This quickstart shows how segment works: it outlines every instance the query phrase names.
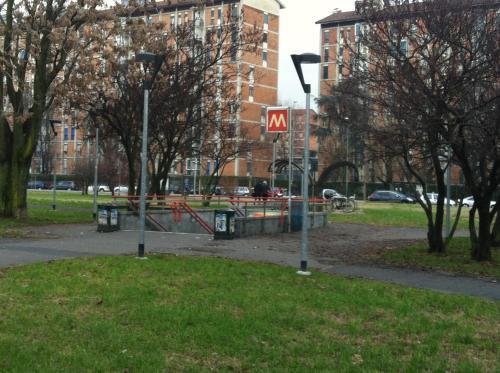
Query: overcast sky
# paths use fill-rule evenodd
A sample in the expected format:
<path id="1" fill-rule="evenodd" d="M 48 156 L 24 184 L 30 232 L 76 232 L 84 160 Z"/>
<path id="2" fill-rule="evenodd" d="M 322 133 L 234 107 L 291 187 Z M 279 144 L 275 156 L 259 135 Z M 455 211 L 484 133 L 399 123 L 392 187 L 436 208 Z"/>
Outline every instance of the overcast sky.
<path id="1" fill-rule="evenodd" d="M 315 22 L 333 13 L 335 8 L 345 11 L 354 10 L 354 0 L 281 0 L 285 7 L 280 13 L 279 82 L 278 94 L 279 103 L 290 106 L 296 101 L 295 108 L 305 108 L 305 97 L 296 72 L 290 57 L 291 54 L 299 54 L 308 52 L 320 54 L 320 26 L 315 24 Z M 319 70 L 318 65 L 303 65 L 305 81 L 311 84 L 312 104 L 315 108 L 313 101 L 318 94 L 318 76 Z"/>

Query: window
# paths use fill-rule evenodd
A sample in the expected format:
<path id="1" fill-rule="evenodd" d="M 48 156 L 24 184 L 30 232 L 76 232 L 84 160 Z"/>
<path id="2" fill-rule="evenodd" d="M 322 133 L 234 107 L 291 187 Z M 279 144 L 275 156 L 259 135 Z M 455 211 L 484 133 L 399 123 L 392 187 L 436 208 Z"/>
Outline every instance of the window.
<path id="1" fill-rule="evenodd" d="M 65 142 L 63 145 L 63 152 L 66 154 L 68 151 L 68 144 Z"/>
<path id="2" fill-rule="evenodd" d="M 265 32 L 263 34 L 263 43 L 267 43 L 268 41 L 268 34 L 269 33 Z"/>
<path id="3" fill-rule="evenodd" d="M 328 65 L 323 65 L 323 68 L 322 79 L 326 79 L 324 80 L 328 79 Z"/>
<path id="4" fill-rule="evenodd" d="M 361 35 L 361 23 L 356 23 L 355 26 L 355 34 L 356 38 L 359 38 Z"/>
<path id="5" fill-rule="evenodd" d="M 406 58 L 408 51 L 408 44 L 407 40 L 402 40 L 400 46 L 402 55 L 403 54 Z"/>
<path id="6" fill-rule="evenodd" d="M 210 25 L 213 26 L 214 24 L 215 14 L 215 10 L 216 9 L 212 8 L 210 10 Z"/>
<path id="7" fill-rule="evenodd" d="M 329 62 L 329 48 L 325 48 L 324 51 L 323 58 L 323 62 Z"/>
<path id="8" fill-rule="evenodd" d="M 64 129 L 64 141 L 67 141 L 68 139 L 69 131 L 68 133 L 68 129 L 66 126 Z"/>
<path id="9" fill-rule="evenodd" d="M 184 14 L 184 22 L 186 25 L 189 21 L 189 14 L 190 13 L 186 12 Z"/>
<path id="10" fill-rule="evenodd" d="M 254 84 L 254 78 L 255 66 L 250 66 L 249 70 L 249 74 L 248 81 L 249 79 L 249 84 L 252 85 Z"/>
<path id="11" fill-rule="evenodd" d="M 65 157 L 63 160 L 63 174 L 67 174 L 67 160 Z"/>
<path id="12" fill-rule="evenodd" d="M 210 160 L 207 160 L 206 169 L 206 176 L 209 176 L 210 174 L 211 163 Z"/>
<path id="13" fill-rule="evenodd" d="M 75 140 L 76 128 L 77 127 L 72 127 L 71 130 L 71 140 Z"/>
<path id="14" fill-rule="evenodd" d="M 267 56 L 267 51 L 263 51 L 262 54 L 262 58 L 264 63 L 265 61 L 267 64 L 267 60 L 268 54 Z"/>
<path id="15" fill-rule="evenodd" d="M 262 106 L 261 109 L 261 117 L 260 122 L 261 136 L 265 134 L 266 132 L 266 120 L 267 110 L 265 106 Z"/>
<path id="16" fill-rule="evenodd" d="M 175 29 L 175 25 L 176 23 L 175 18 L 175 14 L 172 14 L 170 17 L 170 27 L 172 30 Z"/>
<path id="17" fill-rule="evenodd" d="M 249 101 L 252 102 L 253 102 L 254 91 L 254 87 L 255 86 L 251 85 L 249 87 Z"/>
<path id="18" fill-rule="evenodd" d="M 76 150 L 77 154 L 80 154 L 81 152 L 81 144 L 82 146 L 81 142 L 77 142 L 76 146 Z"/>
<path id="19" fill-rule="evenodd" d="M 329 30 L 325 30 L 323 34 L 323 43 L 325 44 L 329 44 L 330 42 L 330 32 Z"/>
<path id="20" fill-rule="evenodd" d="M 220 6 L 217 11 L 219 21 L 221 18 L 222 20 L 222 9 Z"/>
<path id="21" fill-rule="evenodd" d="M 269 15 L 266 13 L 264 13 L 264 24 L 267 25 L 269 24 Z"/>
<path id="22" fill-rule="evenodd" d="M 231 61 L 234 62 L 237 60 L 238 48 L 238 30 L 237 26 L 233 24 L 232 26 L 231 24 L 231 44 L 232 42 L 231 49 Z"/>
<path id="23" fill-rule="evenodd" d="M 237 20 L 238 18 L 238 5 L 236 4 L 235 3 L 231 9 L 231 17 L 233 21 Z"/>
<path id="24" fill-rule="evenodd" d="M 153 18 L 152 16 L 148 16 L 147 15 L 146 20 L 147 25 L 152 25 L 153 23 Z"/>

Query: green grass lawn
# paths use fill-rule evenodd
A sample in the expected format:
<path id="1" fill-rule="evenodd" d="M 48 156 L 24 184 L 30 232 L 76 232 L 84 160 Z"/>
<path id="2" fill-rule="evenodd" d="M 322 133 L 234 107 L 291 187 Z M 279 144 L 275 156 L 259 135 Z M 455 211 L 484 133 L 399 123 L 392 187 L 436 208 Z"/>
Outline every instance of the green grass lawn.
<path id="1" fill-rule="evenodd" d="M 85 208 L 92 209 L 93 205 L 93 195 L 83 195 L 79 193 L 63 191 L 56 191 L 56 206 L 64 208 Z M 53 196 L 53 191 L 28 191 L 28 206 L 52 206 Z M 111 195 L 98 195 L 97 199 L 98 203 L 111 203 L 113 200 Z"/>
<path id="2" fill-rule="evenodd" d="M 63 210 L 59 209 L 54 211 L 48 208 L 33 208 L 28 210 L 29 218 L 21 220 L 6 218 L 0 219 L 0 237 L 27 237 L 31 235 L 23 230 L 23 229 L 30 226 L 36 226 L 54 224 L 66 224 L 89 223 L 93 222 L 92 210 Z"/>
<path id="3" fill-rule="evenodd" d="M 380 258 L 383 262 L 393 265 L 400 266 L 433 270 L 440 270 L 460 274 L 485 276 L 500 279 L 500 250 L 496 249 L 492 249 L 493 260 L 490 262 L 478 262 L 471 259 L 470 254 L 470 243 L 468 238 L 457 237 L 452 240 L 445 255 L 436 254 L 430 254 L 426 251 L 428 247 L 427 243 L 421 243 L 399 249 L 385 251 Z"/>
<path id="4" fill-rule="evenodd" d="M 0 272 L 0 372 L 97 371 L 145 372 L 168 371 L 297 371 L 301 372 L 326 371 L 414 371 L 494 372 L 500 370 L 499 352 L 500 340 L 500 302 L 491 302 L 469 297 L 455 296 L 362 280 L 340 278 L 320 273 L 307 277 L 297 276 L 292 268 L 199 257 L 152 256 L 145 262 L 129 257 L 107 257 L 50 262 L 8 269 Z"/>
<path id="5" fill-rule="evenodd" d="M 330 221 L 346 223 L 357 223 L 384 226 L 417 227 L 422 228 L 427 228 L 427 219 L 425 214 L 420 205 L 416 204 L 384 203 L 368 202 L 358 202 L 358 210 L 352 213 L 333 213 L 330 217 Z M 468 229 L 468 208 L 463 208 L 461 212 L 461 217 L 457 229 Z M 457 208 L 452 208 L 452 223 L 457 212 Z"/>

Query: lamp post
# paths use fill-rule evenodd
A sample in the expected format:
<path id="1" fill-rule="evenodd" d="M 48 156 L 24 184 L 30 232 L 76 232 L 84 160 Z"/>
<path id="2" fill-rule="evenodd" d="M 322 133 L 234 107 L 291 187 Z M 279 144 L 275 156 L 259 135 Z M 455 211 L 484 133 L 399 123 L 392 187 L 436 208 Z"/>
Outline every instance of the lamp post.
<path id="1" fill-rule="evenodd" d="M 145 246 L 145 207 L 146 185 L 147 163 L 148 133 L 148 120 L 149 98 L 149 94 L 156 76 L 163 62 L 164 57 L 162 56 L 147 52 L 136 53 L 136 62 L 142 62 L 145 73 L 145 78 L 143 82 L 144 96 L 143 123 L 142 145 L 141 158 L 141 176 L 140 199 L 139 228 L 138 258 L 144 258 Z"/>
<path id="2" fill-rule="evenodd" d="M 301 275 L 310 275 L 310 271 L 307 271 L 308 261 L 308 236 L 309 220 L 308 216 L 309 204 L 308 196 L 309 178 L 309 148 L 310 126 L 310 103 L 311 85 L 305 83 L 301 65 L 304 64 L 315 64 L 320 63 L 321 57 L 318 55 L 310 53 L 305 53 L 298 55 L 295 54 L 291 55 L 292 60 L 300 81 L 304 92 L 306 95 L 306 119 L 305 128 L 304 151 L 303 187 L 303 210 L 301 248 L 301 254 L 300 269 L 297 273 Z"/>
<path id="3" fill-rule="evenodd" d="M 350 161 L 349 160 L 349 129 L 348 124 L 346 124 L 346 162 Z M 345 195 L 348 199 L 348 193 L 349 175 L 349 169 L 347 165 L 346 164 L 345 171 Z M 346 123 L 349 121 L 349 117 L 345 117 L 344 119 Z"/>
<path id="4" fill-rule="evenodd" d="M 96 128 L 95 144 L 94 165 L 94 172 L 93 193 L 93 215 L 94 219 L 97 219 L 97 204 L 98 184 L 98 177 L 99 155 L 99 148 L 98 150 L 99 142 L 99 129 L 97 125 Z"/>
<path id="5" fill-rule="evenodd" d="M 271 184 L 271 195 L 273 196 L 275 184 L 276 170 L 275 171 L 276 153 L 276 144 L 280 136 L 279 132 L 273 140 L 273 144 L 272 163 Z"/>
<path id="6" fill-rule="evenodd" d="M 293 168 L 292 170 L 293 162 L 293 140 L 294 142 L 293 133 L 293 115 L 295 107 L 295 101 L 294 101 L 289 117 L 289 167 L 288 171 L 289 175 L 288 186 L 288 230 L 291 234 L 291 222 L 292 200 L 292 190 Z"/>
<path id="7" fill-rule="evenodd" d="M 56 188 L 57 178 L 56 173 L 57 175 L 56 166 L 56 155 L 54 154 L 52 159 L 53 175 L 53 196 L 52 209 L 56 211 Z M 59 120 L 55 120 L 49 119 L 49 121 L 51 128 L 53 132 L 54 139 L 58 138 L 57 137 L 57 132 L 55 129 L 54 124 L 58 124 L 63 123 Z"/>
<path id="8" fill-rule="evenodd" d="M 446 181 L 446 187 L 447 185 L 446 194 L 446 199 L 447 197 L 446 206 L 446 233 L 447 237 L 449 237 L 451 230 L 451 213 L 450 209 L 451 189 L 451 148 L 449 145 L 447 148 L 447 158 Z"/>

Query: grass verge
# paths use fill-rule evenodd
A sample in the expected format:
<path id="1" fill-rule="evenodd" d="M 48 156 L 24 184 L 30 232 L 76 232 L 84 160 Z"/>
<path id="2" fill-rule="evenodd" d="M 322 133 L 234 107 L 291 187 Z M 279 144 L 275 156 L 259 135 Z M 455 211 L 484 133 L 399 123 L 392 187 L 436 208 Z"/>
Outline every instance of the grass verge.
<path id="1" fill-rule="evenodd" d="M 459 237 L 455 237 L 451 242 L 445 254 L 431 254 L 427 252 L 428 246 L 426 242 L 420 243 L 403 248 L 385 251 L 379 259 L 385 263 L 397 266 L 408 267 L 432 270 L 440 270 L 457 274 L 461 274 L 477 276 L 485 276 L 500 279 L 500 250 L 496 249 L 492 249 L 493 260 L 490 262 L 478 262 L 470 258 L 470 243 L 469 238 Z"/>
<path id="2" fill-rule="evenodd" d="M 27 232 L 25 228 L 31 226 L 37 226 L 55 224 L 66 224 L 89 223 L 93 223 L 92 210 L 63 210 L 59 209 L 54 211 L 48 208 L 33 208 L 28 210 L 29 218 L 20 220 L 7 218 L 7 219 L 0 219 L 0 237 L 30 237 L 31 233 Z"/>
<path id="3" fill-rule="evenodd" d="M 145 262 L 128 257 L 106 257 L 52 262 L 13 268 L 0 272 L 0 371 L 231 371 L 419 371 L 494 372 L 500 369 L 498 357 L 500 342 L 500 303 L 407 288 L 363 280 L 345 279 L 319 273 L 307 278 L 298 276 L 290 268 L 209 258 L 181 258 L 173 256 L 153 256 Z"/>
<path id="4" fill-rule="evenodd" d="M 427 228 L 427 219 L 425 214 L 420 205 L 416 204 L 383 203 L 367 202 L 360 202 L 358 210 L 352 213 L 333 213 L 330 217 L 330 221 L 346 223 L 356 223 L 380 226 L 414 227 L 421 228 Z M 457 229 L 468 229 L 468 208 L 462 208 L 460 220 Z M 457 209 L 453 207 L 452 212 L 452 223 L 455 216 Z"/>

